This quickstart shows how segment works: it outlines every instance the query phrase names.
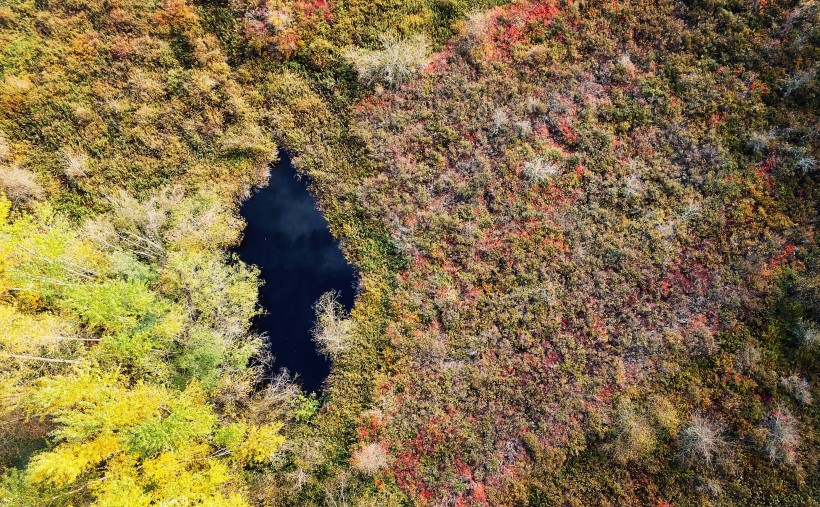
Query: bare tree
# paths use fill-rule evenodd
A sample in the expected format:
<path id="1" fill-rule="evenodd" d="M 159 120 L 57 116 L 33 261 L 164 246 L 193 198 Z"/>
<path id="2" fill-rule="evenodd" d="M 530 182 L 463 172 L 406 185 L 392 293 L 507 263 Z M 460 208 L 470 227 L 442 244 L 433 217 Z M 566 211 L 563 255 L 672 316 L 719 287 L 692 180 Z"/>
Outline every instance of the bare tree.
<path id="1" fill-rule="evenodd" d="M 11 148 L 4 134 L 0 130 L 0 162 L 9 162 L 11 155 Z"/>
<path id="2" fill-rule="evenodd" d="M 560 173 L 560 165 L 555 161 L 543 157 L 539 157 L 535 159 L 527 162 L 524 165 L 522 173 L 525 179 L 528 184 L 541 184 Z"/>
<path id="3" fill-rule="evenodd" d="M 77 179 L 85 177 L 87 175 L 88 161 L 88 157 L 85 152 L 79 149 L 70 148 L 63 150 L 64 158 L 64 166 L 63 171 L 66 176 L 71 179 Z"/>
<path id="4" fill-rule="evenodd" d="M 418 34 L 408 38 L 401 37 L 396 34 L 388 34 L 378 38 L 383 49 L 371 50 L 360 48 L 350 48 L 343 53 L 347 60 L 354 68 L 359 76 L 360 80 L 368 84 L 379 82 L 384 84 L 391 88 L 395 88 L 406 82 L 415 72 L 427 63 L 431 45 L 425 36 Z"/>
<path id="5" fill-rule="evenodd" d="M 797 449 L 799 445 L 800 439 L 799 433 L 795 418 L 791 414 L 785 407 L 779 406 L 771 412 L 764 422 L 763 425 L 767 432 L 767 437 L 765 447 L 765 452 L 773 463 L 778 462 L 783 462 L 794 465 L 797 461 Z"/>
<path id="6" fill-rule="evenodd" d="M 118 248 L 127 250 L 144 259 L 155 260 L 165 255 L 165 240 L 163 233 L 169 224 L 171 212 L 182 201 L 182 192 L 172 187 L 145 201 L 140 201 L 123 190 L 106 197 L 111 207 L 111 212 L 88 222 L 85 228 L 86 237 L 105 247 L 112 249 Z"/>
<path id="7" fill-rule="evenodd" d="M 805 379 L 796 375 L 790 375 L 792 376 L 780 378 L 780 385 L 799 402 L 802 406 L 807 406 L 812 404 L 813 400 L 810 383 Z"/>
<path id="8" fill-rule="evenodd" d="M 388 466 L 390 457 L 386 449 L 380 443 L 370 443 L 363 446 L 353 454 L 351 463 L 354 469 L 368 475 L 372 475 Z"/>
<path id="9" fill-rule="evenodd" d="M 692 415 L 690 421 L 680 432 L 679 437 L 680 450 L 683 458 L 690 461 L 699 461 L 705 464 L 710 464 L 718 457 L 725 446 L 724 433 L 724 427 L 720 422 L 697 413 Z"/>
<path id="10" fill-rule="evenodd" d="M 477 10 L 467 14 L 463 24 L 463 32 L 464 42 L 470 47 L 477 45 L 486 39 L 487 35 L 492 27 L 493 18 L 491 12 L 487 10 L 483 11 Z"/>
<path id="11" fill-rule="evenodd" d="M 347 351 L 350 345 L 350 337 L 353 323 L 345 318 L 344 309 L 338 301 L 338 293 L 331 291 L 322 295 L 314 306 L 316 313 L 316 324 L 313 330 L 313 337 L 323 354 L 334 360 Z"/>
<path id="12" fill-rule="evenodd" d="M 29 200 L 34 199 L 38 200 L 44 197 L 45 192 L 42 186 L 37 182 L 35 174 L 31 171 L 16 165 L 9 166 L 0 166 L 0 192 L 4 193 L 11 200 L 16 203 L 23 203 Z"/>

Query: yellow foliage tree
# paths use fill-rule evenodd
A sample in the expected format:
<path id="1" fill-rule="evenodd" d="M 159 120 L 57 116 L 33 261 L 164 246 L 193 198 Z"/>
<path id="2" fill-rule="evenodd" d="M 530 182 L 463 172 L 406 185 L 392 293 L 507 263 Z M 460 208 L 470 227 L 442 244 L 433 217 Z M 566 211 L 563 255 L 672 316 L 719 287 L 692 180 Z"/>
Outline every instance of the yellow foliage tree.
<path id="1" fill-rule="evenodd" d="M 239 423 L 228 426 L 241 427 L 227 447 L 222 445 L 227 427 L 221 425 L 202 388 L 194 382 L 181 392 L 161 386 L 138 382 L 132 386 L 119 372 L 103 372 L 92 366 L 81 366 L 70 374 L 50 376 L 37 381 L 31 389 L 18 387 L 18 405 L 30 416 L 50 418 L 59 425 L 52 433 L 54 447 L 37 455 L 30 461 L 25 478 L 31 487 L 64 490 L 89 490 L 95 498 L 95 505 L 166 505 L 173 502 L 188 505 L 212 505 L 245 506 L 237 473 L 246 465 L 269 462 L 284 440 L 278 424 L 256 426 Z"/>

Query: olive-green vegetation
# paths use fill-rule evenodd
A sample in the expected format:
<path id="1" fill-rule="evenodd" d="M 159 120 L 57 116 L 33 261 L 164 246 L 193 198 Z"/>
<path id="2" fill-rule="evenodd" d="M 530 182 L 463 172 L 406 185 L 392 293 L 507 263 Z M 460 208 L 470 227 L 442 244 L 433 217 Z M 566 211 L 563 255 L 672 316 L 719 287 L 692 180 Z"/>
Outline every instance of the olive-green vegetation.
<path id="1" fill-rule="evenodd" d="M 182 1 L 157 2 L 147 1 L 100 2 L 82 1 L 61 2 L 5 1 L 0 12 L 0 68 L 2 72 L 0 120 L 3 129 L 4 165 L 36 173 L 35 184 L 45 189 L 58 208 L 79 215 L 87 214 L 100 196 L 119 188 L 145 194 L 169 182 L 193 185 L 217 184 L 227 194 L 259 180 L 276 149 L 269 135 L 265 134 L 257 120 L 256 96 L 245 89 L 233 77 L 215 36 L 205 31 L 193 5 Z M 18 192 L 4 185 L 12 201 Z"/>
<path id="2" fill-rule="evenodd" d="M 757 1 L 327 0 L 70 0 L 6 0 L 0 11 L 0 505 L 810 505 L 820 497 L 816 388 L 820 344 L 817 217 L 818 61 L 820 6 L 815 0 Z M 287 377 L 261 378 L 267 358 L 249 323 L 257 312 L 258 272 L 229 254 L 242 236 L 236 201 L 261 182 L 277 145 L 288 149 L 362 280 L 349 316 L 329 294 L 317 302 L 316 343 L 334 364 L 322 396 L 305 395 Z"/>

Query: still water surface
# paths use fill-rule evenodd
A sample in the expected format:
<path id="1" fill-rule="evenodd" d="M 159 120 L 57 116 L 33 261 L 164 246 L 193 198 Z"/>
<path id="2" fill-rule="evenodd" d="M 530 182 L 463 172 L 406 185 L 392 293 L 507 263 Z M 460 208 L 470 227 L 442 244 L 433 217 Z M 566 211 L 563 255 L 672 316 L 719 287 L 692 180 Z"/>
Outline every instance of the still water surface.
<path id="1" fill-rule="evenodd" d="M 307 189 L 307 180 L 298 178 L 289 157 L 283 153 L 281 159 L 273 168 L 268 186 L 259 190 L 241 206 L 241 214 L 247 223 L 242 243 L 236 250 L 241 260 L 259 267 L 264 284 L 260 291 L 260 304 L 267 313 L 254 320 L 255 331 L 267 334 L 266 341 L 274 357 L 273 373 L 285 368 L 298 378 L 306 391 L 318 391 L 329 372 L 329 362 L 318 353 L 310 334 L 315 322 L 314 303 L 325 292 L 336 289 L 340 294 L 340 302 L 349 310 L 354 298 L 355 272 L 345 259 L 314 199 Z"/>

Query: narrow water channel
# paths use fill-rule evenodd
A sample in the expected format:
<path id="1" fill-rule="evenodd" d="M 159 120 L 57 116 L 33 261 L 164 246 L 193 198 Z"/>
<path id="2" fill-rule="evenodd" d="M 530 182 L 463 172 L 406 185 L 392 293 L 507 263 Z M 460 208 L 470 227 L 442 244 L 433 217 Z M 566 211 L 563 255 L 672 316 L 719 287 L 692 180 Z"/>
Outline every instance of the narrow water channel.
<path id="1" fill-rule="evenodd" d="M 275 359 L 272 366 L 275 373 L 284 367 L 299 380 L 306 391 L 318 391 L 329 372 L 329 362 L 319 354 L 310 334 L 315 322 L 313 305 L 323 293 L 334 289 L 340 293 L 340 302 L 349 310 L 354 298 L 355 272 L 345 259 L 313 197 L 308 191 L 308 180 L 299 179 L 289 157 L 284 153 L 273 169 L 268 186 L 261 189 L 242 205 L 241 214 L 247 223 L 243 240 L 236 252 L 242 261 L 259 266 L 264 284 L 260 291 L 260 303 L 266 313 L 254 320 L 256 331 L 267 335 L 266 341 Z"/>

